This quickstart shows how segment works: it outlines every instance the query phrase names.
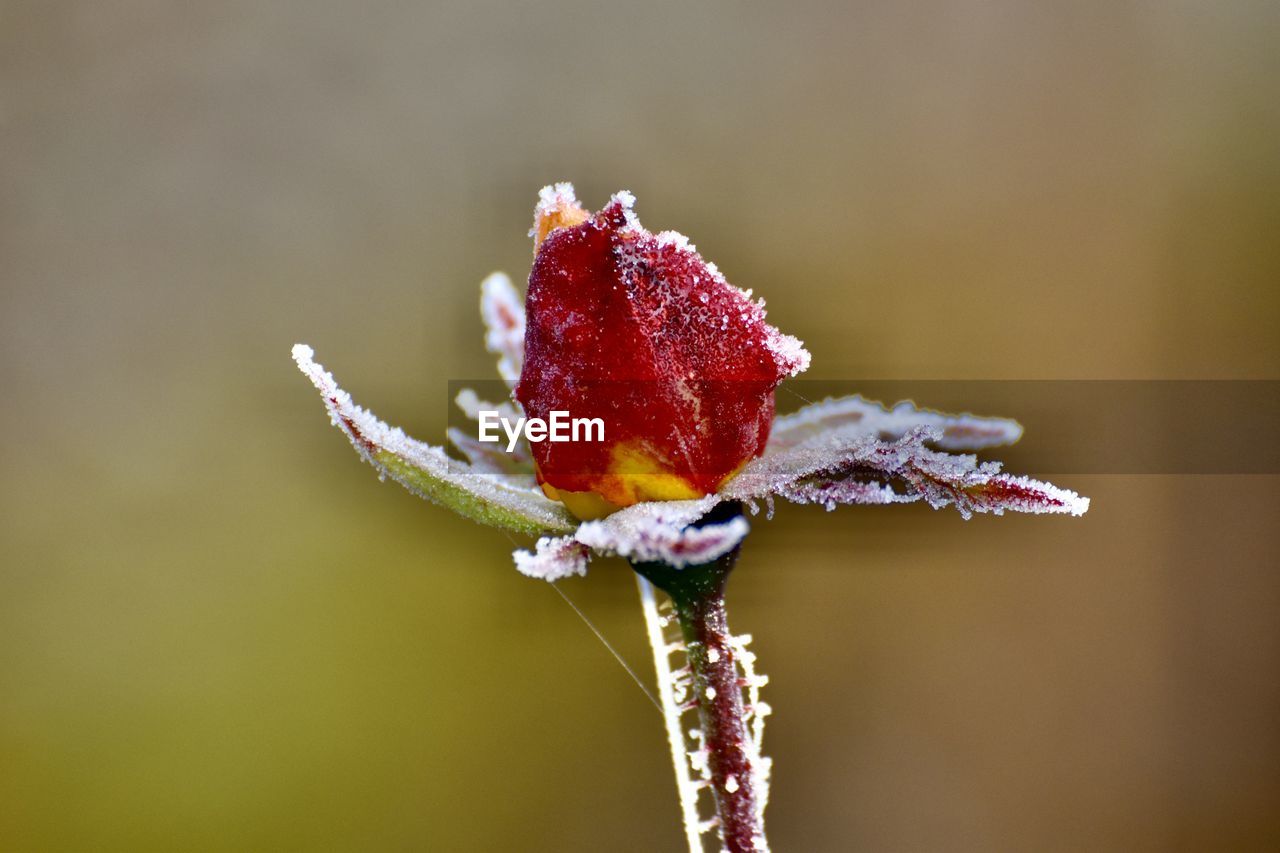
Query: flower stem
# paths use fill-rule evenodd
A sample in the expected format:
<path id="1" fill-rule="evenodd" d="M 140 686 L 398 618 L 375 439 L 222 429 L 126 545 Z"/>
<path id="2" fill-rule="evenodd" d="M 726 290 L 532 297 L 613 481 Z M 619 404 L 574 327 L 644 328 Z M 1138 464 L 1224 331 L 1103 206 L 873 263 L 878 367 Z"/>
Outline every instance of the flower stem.
<path id="1" fill-rule="evenodd" d="M 686 641 L 713 788 L 724 846 L 733 853 L 759 850 L 764 840 L 763 825 L 757 805 L 754 773 L 749 759 L 748 736 L 738 672 L 728 630 L 723 596 L 710 596 L 677 604 L 677 613 Z"/>
<path id="2" fill-rule="evenodd" d="M 719 833 L 725 849 L 734 853 L 768 850 L 763 821 L 764 786 L 767 770 L 759 754 L 758 744 L 749 731 L 742 693 L 744 684 L 739 667 L 740 644 L 729 634 L 724 597 L 725 584 L 738 556 L 736 549 L 713 562 L 679 569 L 660 563 L 633 564 L 639 573 L 671 596 L 684 639 L 692 678 L 692 696 L 698 711 L 701 727 L 701 741 L 717 813 Z M 742 512 L 738 504 L 723 504 L 699 524 L 722 522 Z"/>
<path id="3" fill-rule="evenodd" d="M 671 668 L 670 657 L 674 650 L 667 640 L 663 628 L 666 621 L 660 616 L 652 584 L 637 572 L 636 579 L 640 592 L 648 639 L 653 652 L 659 697 L 674 770 L 683 826 L 690 853 L 702 853 L 701 830 L 698 808 L 698 788 L 691 774 L 687 754 L 688 747 L 681 722 L 681 707 L 674 694 L 676 680 Z"/>

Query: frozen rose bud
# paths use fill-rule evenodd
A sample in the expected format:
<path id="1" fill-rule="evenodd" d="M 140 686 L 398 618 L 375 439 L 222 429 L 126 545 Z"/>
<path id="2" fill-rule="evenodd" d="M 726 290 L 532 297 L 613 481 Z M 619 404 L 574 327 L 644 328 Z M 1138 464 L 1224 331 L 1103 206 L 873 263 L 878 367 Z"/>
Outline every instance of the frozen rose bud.
<path id="1" fill-rule="evenodd" d="M 525 360 L 515 394 L 528 416 L 549 419 L 552 411 L 568 411 L 573 418 L 601 418 L 605 425 L 605 442 L 537 442 L 531 447 L 544 490 L 582 517 L 594 517 L 641 501 L 690 499 L 710 494 L 765 447 L 774 413 L 774 390 L 781 380 L 805 370 L 810 357 L 800 342 L 766 323 L 763 305 L 732 285 L 681 236 L 670 231 L 654 235 L 643 229 L 632 211 L 634 197 L 623 191 L 594 217 L 580 207 L 567 183 L 543 189 L 535 214 L 536 253 L 526 299 Z"/>

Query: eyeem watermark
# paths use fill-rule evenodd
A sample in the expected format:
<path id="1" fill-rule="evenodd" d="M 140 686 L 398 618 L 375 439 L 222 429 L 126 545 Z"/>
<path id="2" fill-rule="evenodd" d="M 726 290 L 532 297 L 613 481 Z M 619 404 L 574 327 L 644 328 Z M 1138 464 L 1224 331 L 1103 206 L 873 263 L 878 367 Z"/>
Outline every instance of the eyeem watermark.
<path id="1" fill-rule="evenodd" d="M 522 435 L 530 444 L 545 441 L 557 442 L 604 441 L 604 421 L 600 418 L 571 418 L 569 411 L 553 410 L 548 419 L 518 417 L 514 423 L 495 410 L 481 410 L 477 412 L 479 442 L 501 442 L 500 427 L 507 437 L 506 452 L 513 453 Z"/>

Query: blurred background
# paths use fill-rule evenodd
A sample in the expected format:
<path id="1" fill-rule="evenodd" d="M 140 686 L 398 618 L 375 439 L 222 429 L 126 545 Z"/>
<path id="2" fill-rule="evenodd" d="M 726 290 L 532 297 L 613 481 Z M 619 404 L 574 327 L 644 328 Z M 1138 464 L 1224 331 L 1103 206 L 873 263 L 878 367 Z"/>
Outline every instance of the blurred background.
<path id="1" fill-rule="evenodd" d="M 627 187 L 650 228 L 681 230 L 736 283 L 769 298 L 772 322 L 808 342 L 817 379 L 1278 379 L 1280 370 L 1280 6 L 1267 2 L 730 3 L 226 2 L 3 0 L 0 14 L 0 848 L 7 850 L 679 850 L 681 835 L 661 719 L 555 591 L 513 571 L 510 541 L 378 482 L 332 427 L 287 352 L 305 340 L 363 404 L 422 438 L 440 438 L 449 380 L 491 376 L 477 312 L 477 282 L 494 268 L 527 275 L 531 206 L 541 184 L 572 179 L 590 207 Z M 961 518 L 915 506 L 836 511 L 786 506 L 752 533 L 729 593 L 733 627 L 754 634 L 774 713 L 765 741 L 776 763 L 769 829 L 776 850 L 1248 850 L 1280 847 L 1280 588 L 1275 477 L 1064 474 L 1054 480 L 1094 498 L 1086 518 Z M 634 585 L 624 564 L 601 562 L 563 587 L 645 677 L 651 672 Z M 1222 442 L 1275 441 L 1234 427 L 1229 411 L 1187 412 L 1221 422 Z"/>

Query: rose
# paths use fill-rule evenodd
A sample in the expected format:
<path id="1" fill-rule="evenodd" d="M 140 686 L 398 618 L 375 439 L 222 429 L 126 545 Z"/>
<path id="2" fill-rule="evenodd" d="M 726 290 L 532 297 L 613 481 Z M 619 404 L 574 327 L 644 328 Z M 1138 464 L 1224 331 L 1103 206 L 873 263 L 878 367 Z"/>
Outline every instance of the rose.
<path id="1" fill-rule="evenodd" d="M 528 416 L 546 418 L 553 410 L 569 410 L 575 417 L 602 418 L 606 425 L 604 442 L 540 443 L 531 448 L 542 490 L 581 517 L 598 517 L 641 501 L 697 498 L 712 493 L 765 448 L 774 414 L 774 389 L 782 380 L 807 368 L 810 356 L 798 341 L 767 324 L 762 304 L 732 285 L 678 233 L 651 234 L 639 224 L 630 193 L 619 193 L 595 216 L 579 206 L 568 184 L 545 189 L 535 213 L 535 254 L 526 300 L 525 358 L 515 394 Z"/>
<path id="2" fill-rule="evenodd" d="M 1074 492 L 1002 472 L 1000 464 L 945 451 L 974 451 L 1017 441 L 1023 429 L 1013 420 L 936 413 L 902 402 L 890 409 L 856 396 L 822 400 L 773 421 L 773 390 L 782 377 L 804 370 L 809 358 L 799 343 L 765 324 L 762 307 L 732 287 L 676 233 L 648 234 L 634 218 L 630 194 L 620 193 L 594 218 L 578 205 L 568 184 L 544 188 L 535 221 L 535 263 L 530 278 L 528 315 L 508 277 L 494 272 L 480 286 L 486 345 L 529 416 L 542 417 L 556 408 L 605 412 L 620 432 L 600 455 L 559 455 L 554 444 L 533 443 L 537 479 L 526 455 L 496 449 L 459 429 L 448 436 L 465 461 L 411 438 L 356 404 L 302 343 L 292 348 L 295 361 L 320 392 L 329 416 L 364 460 L 414 493 L 482 524 L 539 537 L 533 551 L 516 550 L 515 565 L 524 574 L 551 582 L 586 573 L 591 554 L 627 558 L 637 572 L 689 849 L 703 850 L 703 834 L 714 829 L 727 851 L 767 850 L 763 817 L 771 766 L 761 747 L 767 708 L 746 638 L 728 634 L 723 585 L 750 526 L 742 512 L 779 497 L 796 503 L 885 505 L 925 500 L 932 507 L 954 506 L 966 519 L 978 512 L 1085 513 L 1090 501 Z M 665 631 L 651 583 L 669 593 L 680 636 Z M 698 707 L 697 751 L 681 720 L 691 702 Z M 489 411 L 466 389 L 457 404 L 474 419 Z M 716 819 L 701 819 L 699 788 L 711 787 Z M 571 515 L 604 514 L 627 503 L 633 504 L 600 520 L 573 519 Z M 684 651 L 686 666 L 672 666 L 672 653 Z"/>

